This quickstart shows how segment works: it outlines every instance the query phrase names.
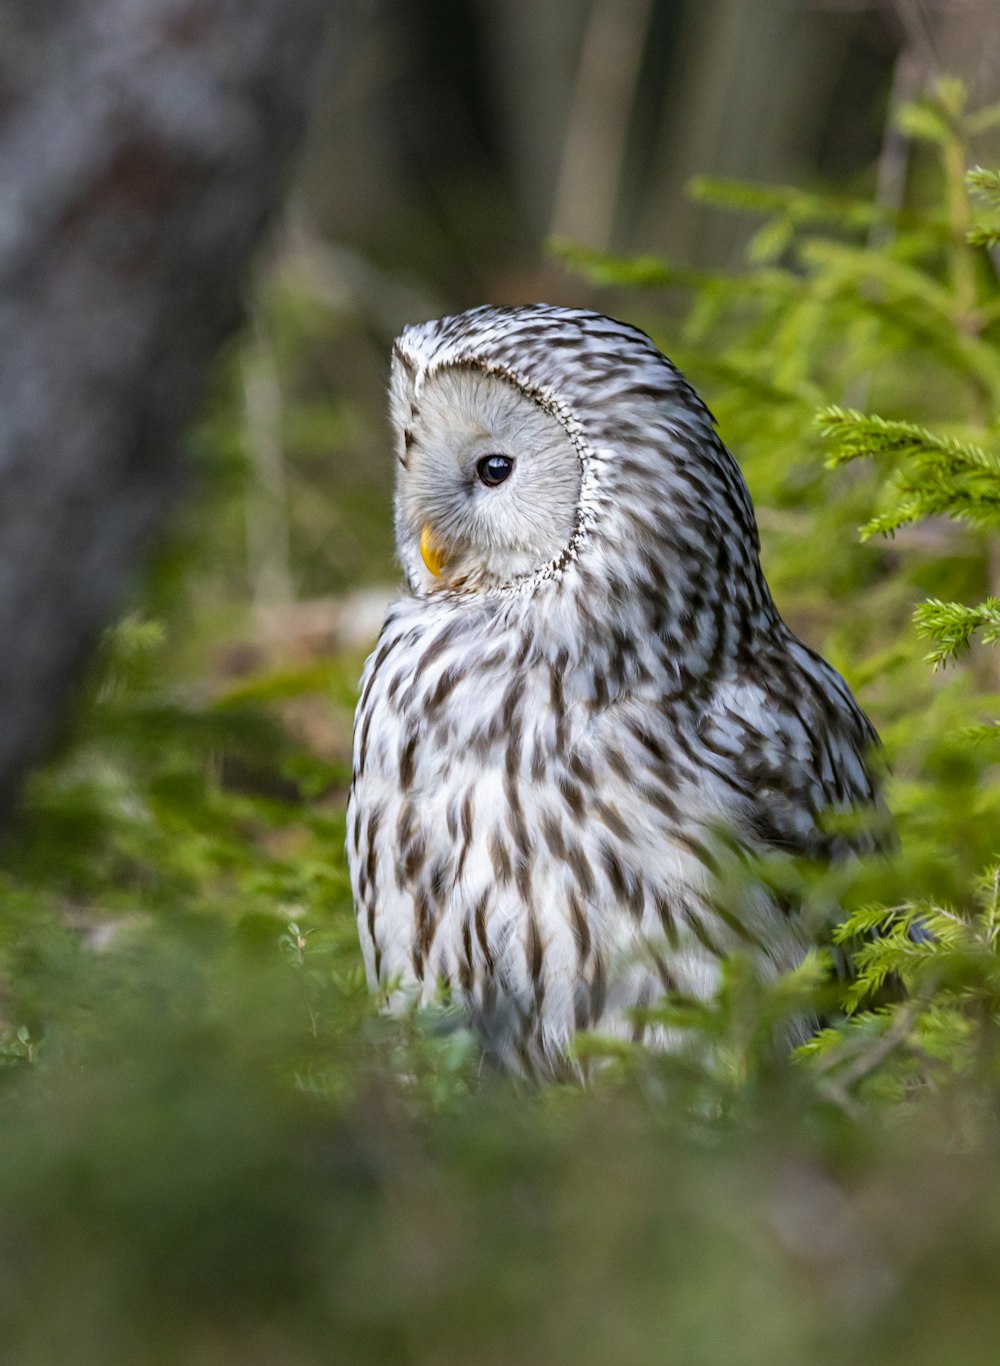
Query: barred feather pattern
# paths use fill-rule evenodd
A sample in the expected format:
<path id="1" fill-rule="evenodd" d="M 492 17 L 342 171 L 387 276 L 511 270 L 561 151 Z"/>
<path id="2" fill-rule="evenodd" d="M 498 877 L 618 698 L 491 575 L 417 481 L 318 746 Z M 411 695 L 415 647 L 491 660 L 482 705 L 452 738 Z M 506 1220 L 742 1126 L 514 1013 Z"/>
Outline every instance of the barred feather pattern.
<path id="1" fill-rule="evenodd" d="M 408 584 L 388 615 L 362 679 L 348 816 L 348 853 L 362 946 L 370 983 L 395 1001 L 433 999 L 443 989 L 462 1003 L 500 1060 L 532 1073 L 558 1071 L 568 1040 L 582 1027 L 639 1037 L 633 1008 L 652 1004 L 669 988 L 703 997 L 714 989 L 725 954 L 749 947 L 769 973 L 792 966 L 802 955 L 805 935 L 794 918 L 758 889 L 723 904 L 714 887 L 725 851 L 776 848 L 835 858 L 851 846 L 848 836 L 826 833 L 822 813 L 878 802 L 866 757 L 876 735 L 838 672 L 796 638 L 778 615 L 758 563 L 759 540 L 749 493 L 703 402 L 646 335 L 629 325 L 586 311 L 538 305 L 479 309 L 408 329 L 394 346 L 392 389 L 401 489 L 421 437 L 421 407 L 437 376 L 464 371 L 554 418 L 571 444 L 579 490 L 567 540 L 552 558 L 504 581 L 436 583 L 421 567 L 399 494 L 396 537 Z"/>

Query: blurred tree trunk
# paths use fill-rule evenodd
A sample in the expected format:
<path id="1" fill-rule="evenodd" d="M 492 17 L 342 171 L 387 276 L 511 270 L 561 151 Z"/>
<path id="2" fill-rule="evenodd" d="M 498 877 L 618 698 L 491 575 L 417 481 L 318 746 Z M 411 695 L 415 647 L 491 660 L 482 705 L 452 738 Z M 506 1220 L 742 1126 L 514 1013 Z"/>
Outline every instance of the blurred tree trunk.
<path id="1" fill-rule="evenodd" d="M 796 181 L 802 173 L 802 147 L 811 140 L 806 130 L 824 104 L 825 89 L 841 57 L 829 47 L 832 35 L 819 26 L 808 0 L 702 0 L 684 7 L 685 28 L 680 38 L 684 59 L 668 108 L 659 165 L 659 183 L 651 188 L 637 234 L 643 246 L 664 247 L 675 260 L 716 264 L 728 261 L 742 245 L 747 230 L 737 219 L 690 202 L 685 189 L 691 176 L 703 173 L 771 182 Z"/>
<path id="2" fill-rule="evenodd" d="M 540 242 L 550 227 L 557 178 L 563 150 L 566 123 L 571 109 L 579 50 L 586 30 L 591 0 L 478 0 L 490 36 L 489 73 L 507 138 L 513 180 L 529 239 Z"/>
<path id="3" fill-rule="evenodd" d="M 654 0 L 593 0 L 578 62 L 573 100 L 568 117 L 552 215 L 551 233 L 593 248 L 610 249 L 618 216 L 624 165 L 643 54 L 651 22 Z"/>
<path id="4" fill-rule="evenodd" d="M 180 437 L 200 406 L 214 354 L 239 320 L 244 272 L 280 197 L 300 135 L 324 10 L 323 0 L 62 0 L 57 4 L 5 0 L 0 27 L 0 397 L 0 819 L 6 817 L 27 770 L 53 742 L 70 693 L 101 630 L 122 605 L 151 544 L 185 485 Z"/>
<path id="5" fill-rule="evenodd" d="M 739 258 L 753 223 L 688 200 L 685 187 L 692 176 L 703 173 L 769 183 L 799 183 L 815 173 L 822 136 L 846 121 L 838 100 L 856 101 L 868 109 L 875 138 L 882 75 L 888 100 L 895 56 L 902 52 L 921 78 L 903 92 L 911 96 L 937 74 L 959 75 L 970 88 L 970 107 L 976 108 L 1000 99 L 1000 7 L 997 0 L 767 0 L 686 0 L 679 47 L 683 56 L 675 88 L 669 87 L 656 174 L 652 178 L 635 236 L 640 249 L 665 250 L 673 259 L 704 265 L 728 264 Z M 852 80 L 842 85 L 848 54 L 865 33 L 869 44 L 884 48 L 884 72 L 878 75 L 871 50 L 865 66 L 857 65 Z M 979 154 L 989 165 L 1000 136 L 983 140 Z"/>

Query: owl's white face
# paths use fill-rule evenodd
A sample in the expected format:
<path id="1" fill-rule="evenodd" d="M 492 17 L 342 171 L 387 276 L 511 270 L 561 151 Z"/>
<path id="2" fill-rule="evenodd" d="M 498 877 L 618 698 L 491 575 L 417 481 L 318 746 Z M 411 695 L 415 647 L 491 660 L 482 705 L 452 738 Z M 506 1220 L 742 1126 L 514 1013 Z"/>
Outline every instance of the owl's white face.
<path id="1" fill-rule="evenodd" d="M 533 574 L 559 558 L 576 528 L 581 482 L 581 458 L 560 422 L 507 380 L 468 366 L 446 367 L 428 377 L 416 400 L 405 363 L 395 360 L 391 383 L 391 409 L 398 445 L 396 512 L 397 547 L 409 580 L 417 591 L 456 590 L 480 593 Z"/>

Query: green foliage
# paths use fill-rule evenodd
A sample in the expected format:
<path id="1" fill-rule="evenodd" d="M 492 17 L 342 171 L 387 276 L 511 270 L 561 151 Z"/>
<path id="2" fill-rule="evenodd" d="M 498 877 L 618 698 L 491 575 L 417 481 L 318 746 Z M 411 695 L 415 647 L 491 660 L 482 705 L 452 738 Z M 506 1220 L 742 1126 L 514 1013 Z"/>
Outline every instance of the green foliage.
<path id="1" fill-rule="evenodd" d="M 984 644 L 996 644 L 1000 639 L 1000 600 L 991 597 L 977 606 L 971 607 L 956 603 L 945 603 L 932 599 L 918 606 L 914 615 L 917 630 L 920 635 L 934 639 L 937 643 L 926 659 L 936 667 L 952 659 L 962 650 L 968 648 L 977 631 Z"/>
<path id="2" fill-rule="evenodd" d="M 645 294 L 646 324 L 704 393 L 745 470 L 758 509 L 766 568 L 781 610 L 852 681 L 884 736 L 900 847 L 888 856 L 830 869 L 778 858 L 735 870 L 721 891 L 735 899 L 758 877 L 833 941 L 776 981 L 734 956 L 712 1000 L 667 999 L 648 1016 L 673 1042 L 666 1053 L 592 1036 L 575 1045 L 585 1084 L 534 1090 L 488 1071 L 459 1015 L 446 1006 L 389 1019 L 377 1014 L 364 985 L 342 852 L 352 699 L 361 656 L 285 635 L 280 649 L 260 625 L 260 565 L 247 564 L 245 529 L 267 516 L 248 432 L 246 381 L 263 375 L 282 397 L 290 580 L 295 592 L 323 594 L 374 576 L 388 555 L 365 559 L 366 528 L 389 516 L 370 472 L 330 476 L 322 459 L 368 423 L 324 395 L 332 323 L 286 279 L 261 300 L 257 336 L 227 374 L 192 451 L 204 484 L 201 503 L 102 652 L 61 756 L 35 777 L 0 870 L 0 1337 L 10 1363 L 410 1363 L 527 1362 L 926 1366 L 992 1361 L 998 1329 L 1000 1022 L 998 705 L 997 416 L 1000 405 L 1000 317 L 995 268 L 1000 175 L 968 167 L 974 137 L 1000 122 L 1000 108 L 967 113 L 952 82 L 900 116 L 923 147 L 901 210 L 815 191 L 701 180 L 692 189 L 707 204 L 760 218 L 742 274 L 559 250 L 601 285 L 683 292 L 685 319 L 672 337 Z"/>
<path id="3" fill-rule="evenodd" d="M 892 491 L 898 500 L 892 508 L 873 519 L 862 530 L 862 535 L 891 534 L 901 526 L 941 514 L 985 529 L 1000 526 L 1000 458 L 973 444 L 948 435 L 939 435 L 910 422 L 894 421 L 832 406 L 816 415 L 821 432 L 834 443 L 829 462 L 831 468 L 862 457 L 887 457 L 891 464 Z"/>

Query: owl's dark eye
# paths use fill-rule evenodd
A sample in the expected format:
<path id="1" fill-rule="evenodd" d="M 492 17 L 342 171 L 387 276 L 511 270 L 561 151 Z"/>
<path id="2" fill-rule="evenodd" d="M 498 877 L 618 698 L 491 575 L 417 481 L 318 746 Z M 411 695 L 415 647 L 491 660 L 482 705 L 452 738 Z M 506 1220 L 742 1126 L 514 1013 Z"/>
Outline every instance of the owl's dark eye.
<path id="1" fill-rule="evenodd" d="M 510 475 L 514 467 L 514 458 L 500 454 L 490 454 L 481 458 L 476 465 L 476 474 L 480 481 L 488 487 L 494 487 L 503 483 Z"/>

